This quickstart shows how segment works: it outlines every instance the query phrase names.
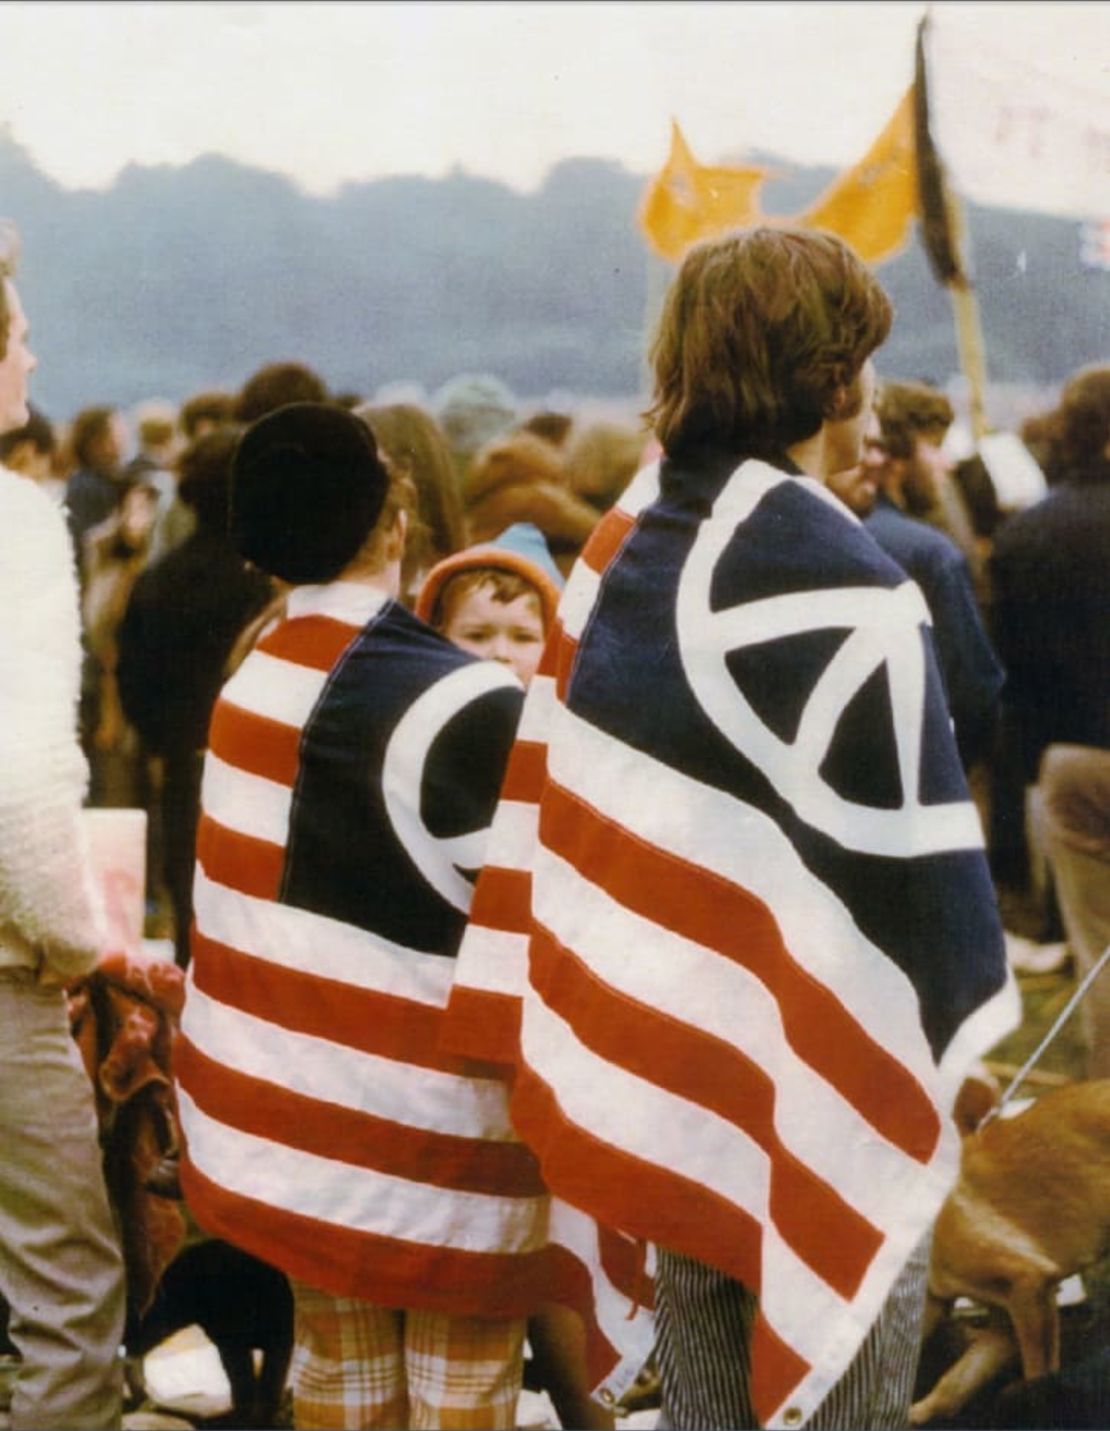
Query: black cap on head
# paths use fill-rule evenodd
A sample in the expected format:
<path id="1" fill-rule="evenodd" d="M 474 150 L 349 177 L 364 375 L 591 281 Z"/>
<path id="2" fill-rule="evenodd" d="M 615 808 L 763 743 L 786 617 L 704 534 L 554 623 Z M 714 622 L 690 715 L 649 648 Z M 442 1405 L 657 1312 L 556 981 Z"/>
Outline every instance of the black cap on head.
<path id="1" fill-rule="evenodd" d="M 368 425 L 345 409 L 318 403 L 295 403 L 260 418 L 242 434 L 233 461 L 231 505 L 231 539 L 240 554 L 262 570 L 294 585 L 334 580 L 353 559 L 380 517 L 389 478 Z"/>

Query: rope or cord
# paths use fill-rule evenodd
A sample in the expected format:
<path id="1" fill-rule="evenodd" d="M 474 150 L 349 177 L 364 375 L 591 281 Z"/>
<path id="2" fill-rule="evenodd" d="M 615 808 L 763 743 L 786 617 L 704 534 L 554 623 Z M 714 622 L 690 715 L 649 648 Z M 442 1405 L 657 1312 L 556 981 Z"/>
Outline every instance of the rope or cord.
<path id="1" fill-rule="evenodd" d="M 1108 945 L 1095 964 L 1084 977 L 1051 1027 L 1027 1061 L 1018 1071 L 1004 1092 L 997 1106 L 981 1121 L 980 1128 L 998 1116 L 1020 1086 L 1086 993 L 1092 983 L 1110 959 L 1110 945 Z"/>

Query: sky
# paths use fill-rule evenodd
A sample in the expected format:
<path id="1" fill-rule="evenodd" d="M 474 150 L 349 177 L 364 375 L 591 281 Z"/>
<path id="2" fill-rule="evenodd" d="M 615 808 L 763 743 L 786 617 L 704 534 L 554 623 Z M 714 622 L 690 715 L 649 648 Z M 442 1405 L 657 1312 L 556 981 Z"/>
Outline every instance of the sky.
<path id="1" fill-rule="evenodd" d="M 634 172 L 653 173 L 665 160 L 672 116 L 703 163 L 768 149 L 800 164 L 845 164 L 857 159 L 884 124 L 912 77 L 914 31 L 925 6 L 914 3 L 659 3 L 567 3 L 351 3 L 98 3 L 0 3 L 0 118 L 43 170 L 67 187 L 107 187 L 127 163 L 182 165 L 206 151 L 286 174 L 311 193 L 328 194 L 344 183 L 401 173 L 440 177 L 456 167 L 528 191 L 538 186 L 552 165 L 573 154 L 615 160 Z M 962 56 L 999 56 L 1016 76 L 1039 67 L 1086 113 L 1093 95 L 1110 96 L 1110 4 L 960 2 L 932 6 L 937 25 Z M 975 91 L 974 80 L 959 80 L 962 95 Z"/>

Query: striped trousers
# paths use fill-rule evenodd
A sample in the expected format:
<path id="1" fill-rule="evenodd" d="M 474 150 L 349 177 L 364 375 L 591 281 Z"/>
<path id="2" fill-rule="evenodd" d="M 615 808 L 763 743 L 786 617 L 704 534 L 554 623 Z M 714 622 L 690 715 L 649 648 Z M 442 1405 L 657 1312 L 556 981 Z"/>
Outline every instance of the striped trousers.
<path id="1" fill-rule="evenodd" d="M 758 1307 L 757 1297 L 744 1286 L 705 1264 L 660 1248 L 656 1273 L 656 1357 L 661 1383 L 663 1415 L 658 1425 L 685 1431 L 749 1431 L 759 1425 L 750 1401 L 749 1337 Z M 880 1314 L 849 1367 L 805 1426 L 816 1431 L 886 1431 L 907 1426 L 919 1356 L 930 1234 L 917 1247 L 894 1284 Z"/>

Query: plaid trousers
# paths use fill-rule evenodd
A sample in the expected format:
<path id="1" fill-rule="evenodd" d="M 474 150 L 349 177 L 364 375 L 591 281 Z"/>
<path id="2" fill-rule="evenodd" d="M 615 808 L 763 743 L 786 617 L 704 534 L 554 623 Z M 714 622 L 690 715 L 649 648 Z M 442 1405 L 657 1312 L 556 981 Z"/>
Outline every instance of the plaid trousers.
<path id="1" fill-rule="evenodd" d="M 294 1422 L 299 1431 L 369 1431 L 373 1428 L 409 1428 L 414 1431 L 507 1431 L 514 1426 L 521 1381 L 526 1321 L 452 1316 L 430 1311 L 389 1309 L 358 1299 L 334 1296 L 294 1280 L 295 1344 L 292 1367 Z"/>

